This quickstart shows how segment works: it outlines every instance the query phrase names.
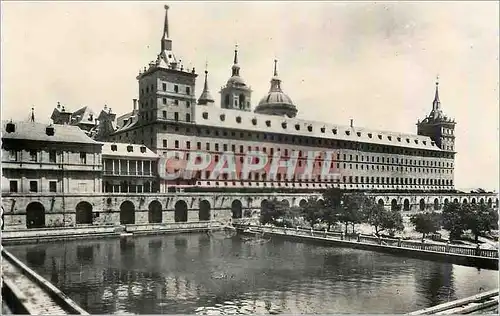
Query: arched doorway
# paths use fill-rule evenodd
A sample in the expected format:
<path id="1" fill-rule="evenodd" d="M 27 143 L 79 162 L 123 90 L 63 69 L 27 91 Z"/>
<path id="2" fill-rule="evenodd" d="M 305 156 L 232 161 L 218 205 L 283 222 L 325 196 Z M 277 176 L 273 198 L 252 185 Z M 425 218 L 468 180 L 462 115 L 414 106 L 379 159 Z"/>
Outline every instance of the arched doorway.
<path id="1" fill-rule="evenodd" d="M 465 198 L 464 198 L 462 203 L 465 204 L 469 203 L 467 202 L 469 201 Z"/>
<path id="2" fill-rule="evenodd" d="M 148 219 L 149 223 L 161 223 L 162 221 L 162 206 L 160 202 L 156 200 L 154 200 L 149 204 L 148 211 Z"/>
<path id="3" fill-rule="evenodd" d="M 476 200 L 477 199 L 473 198 L 472 197 L 471 204 L 476 204 Z"/>
<path id="4" fill-rule="evenodd" d="M 182 200 L 180 200 L 176 202 L 175 207 L 175 211 L 174 216 L 175 222 L 187 222 L 188 218 L 188 208 L 186 202 Z"/>
<path id="5" fill-rule="evenodd" d="M 458 197 L 457 199 L 456 197 L 453 201 L 453 203 L 459 203 Z"/>
<path id="6" fill-rule="evenodd" d="M 480 204 L 483 205 L 485 202 L 484 198 L 481 198 L 480 200 Z"/>
<path id="7" fill-rule="evenodd" d="M 489 198 L 487 203 L 488 207 L 490 207 L 491 209 L 492 205 L 492 200 L 493 199 Z"/>
<path id="8" fill-rule="evenodd" d="M 199 204 L 199 220 L 202 221 L 209 221 L 211 217 L 211 206 L 208 200 L 202 200 Z"/>
<path id="9" fill-rule="evenodd" d="M 26 224 L 28 229 L 31 228 L 41 228 L 45 227 L 45 211 L 44 207 L 41 203 L 37 202 L 32 202 L 27 206 L 26 211 Z"/>
<path id="10" fill-rule="evenodd" d="M 305 199 L 301 199 L 299 203 L 299 207 L 305 207 L 305 206 L 307 202 Z M 263 202 L 266 201 L 265 199 Z"/>
<path id="11" fill-rule="evenodd" d="M 419 203 L 419 207 L 420 211 L 426 210 L 425 209 L 425 201 L 422 197 L 422 199 L 420 199 Z"/>
<path id="12" fill-rule="evenodd" d="M 448 205 L 449 203 L 449 199 L 447 198 L 445 198 L 444 203 L 444 205 Z"/>
<path id="13" fill-rule="evenodd" d="M 288 200 L 284 199 L 283 199 L 281 203 L 282 203 L 285 208 L 289 208 L 290 206 L 290 204 Z"/>
<path id="14" fill-rule="evenodd" d="M 129 224 L 134 224 L 135 222 L 135 207 L 133 203 L 129 201 L 125 201 L 121 204 L 120 209 L 120 224 L 124 225 Z"/>
<path id="15" fill-rule="evenodd" d="M 93 216 L 92 212 L 93 208 L 91 204 L 87 202 L 83 201 L 76 205 L 76 213 L 75 220 L 76 224 L 92 224 L 93 220 Z"/>
<path id="16" fill-rule="evenodd" d="M 434 200 L 434 210 L 439 210 L 439 201 L 436 197 Z"/>
<path id="17" fill-rule="evenodd" d="M 232 218 L 242 218 L 242 205 L 241 201 L 237 200 L 234 200 L 232 203 L 231 208 L 232 214 Z"/>
<path id="18" fill-rule="evenodd" d="M 404 202 L 404 211 L 410 211 L 410 204 L 409 199 L 405 199 Z"/>
<path id="19" fill-rule="evenodd" d="M 398 204 L 397 205 L 397 201 L 396 199 L 392 199 L 391 204 L 391 210 L 393 211 L 397 210 Z"/>
<path id="20" fill-rule="evenodd" d="M 383 199 L 379 199 L 378 201 L 378 205 L 382 206 L 383 208 L 385 204 L 383 200 Z"/>

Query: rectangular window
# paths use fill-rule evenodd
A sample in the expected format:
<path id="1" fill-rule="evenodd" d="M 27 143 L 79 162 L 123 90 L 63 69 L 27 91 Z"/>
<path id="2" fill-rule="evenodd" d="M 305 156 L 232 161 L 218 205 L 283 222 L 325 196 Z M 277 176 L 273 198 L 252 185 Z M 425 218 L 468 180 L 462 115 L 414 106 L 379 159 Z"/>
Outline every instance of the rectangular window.
<path id="1" fill-rule="evenodd" d="M 174 120 L 177 121 L 179 120 L 179 117 L 178 112 L 175 112 L 174 115 Z"/>
<path id="2" fill-rule="evenodd" d="M 215 145 L 215 151 L 219 151 L 219 145 L 217 142 Z"/>
<path id="3" fill-rule="evenodd" d="M 81 152 L 80 155 L 80 163 L 85 164 L 86 164 L 87 159 L 86 158 L 86 154 L 85 152 Z"/>
<path id="4" fill-rule="evenodd" d="M 52 192 L 57 192 L 57 181 L 49 181 L 49 191 Z"/>
<path id="5" fill-rule="evenodd" d="M 18 191 L 18 182 L 14 180 L 11 180 L 10 183 L 10 192 L 15 193 L 19 192 Z"/>
<path id="6" fill-rule="evenodd" d="M 10 150 L 9 153 L 9 160 L 12 161 L 17 161 L 17 151 L 15 150 Z"/>
<path id="7" fill-rule="evenodd" d="M 210 150 L 210 143 L 207 142 L 206 145 L 206 150 Z"/>
<path id="8" fill-rule="evenodd" d="M 227 151 L 227 147 L 228 149 L 227 145 L 228 144 L 223 144 L 223 151 Z"/>
<path id="9" fill-rule="evenodd" d="M 188 95 L 192 94 L 191 93 L 190 87 L 186 87 L 186 94 Z"/>
<path id="10" fill-rule="evenodd" d="M 167 86 L 166 83 L 162 83 L 162 87 L 163 91 L 166 91 L 167 90 Z"/>
<path id="11" fill-rule="evenodd" d="M 179 141 L 177 140 L 175 140 L 175 148 L 179 148 Z"/>
<path id="12" fill-rule="evenodd" d="M 201 150 L 201 142 L 197 142 L 197 149 L 200 150 Z"/>
<path id="13" fill-rule="evenodd" d="M 174 85 L 174 92 L 178 93 L 178 85 Z"/>
<path id="14" fill-rule="evenodd" d="M 49 162 L 54 163 L 56 163 L 56 151 L 50 151 L 49 154 Z"/>
<path id="15" fill-rule="evenodd" d="M 165 138 L 163 141 L 163 147 L 166 148 L 167 148 L 167 141 Z"/>
<path id="16" fill-rule="evenodd" d="M 165 98 L 162 99 L 164 105 L 167 104 L 167 99 Z"/>
<path id="17" fill-rule="evenodd" d="M 38 192 L 38 182 L 36 181 L 30 181 L 30 192 Z"/>
<path id="18" fill-rule="evenodd" d="M 189 149 L 190 149 L 190 141 L 186 141 L 186 148 Z"/>
<path id="19" fill-rule="evenodd" d="M 35 162 L 37 161 L 37 151 L 32 150 L 31 149 L 29 153 L 30 155 L 30 161 Z"/>

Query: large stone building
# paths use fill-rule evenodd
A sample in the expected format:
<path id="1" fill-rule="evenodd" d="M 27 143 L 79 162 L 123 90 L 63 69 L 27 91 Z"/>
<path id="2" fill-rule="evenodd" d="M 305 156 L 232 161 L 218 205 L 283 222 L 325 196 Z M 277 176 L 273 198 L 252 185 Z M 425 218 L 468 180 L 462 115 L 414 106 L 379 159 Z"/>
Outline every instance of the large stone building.
<path id="1" fill-rule="evenodd" d="M 305 189 L 314 190 L 333 186 L 346 189 L 389 191 L 450 191 L 454 189 L 454 122 L 443 114 L 436 85 L 436 94 L 431 114 L 418 124 L 418 134 L 410 134 L 373 130 L 366 128 L 303 120 L 296 117 L 299 108 L 283 90 L 276 60 L 268 94 L 263 96 L 253 112 L 251 110 L 252 91 L 240 74 L 241 68 L 236 49 L 230 77 L 221 91 L 221 105 L 217 108 L 209 91 L 206 72 L 203 92 L 196 105 L 194 95 L 196 74 L 194 70 L 184 70 L 175 56 L 169 32 L 167 7 L 160 53 L 137 78 L 139 82 L 139 96 L 138 107 L 134 105 L 133 111 L 124 115 L 118 123 L 117 129 L 103 137 L 110 141 L 144 144 L 160 155 L 173 151 L 183 152 L 185 160 L 194 151 L 210 154 L 213 160 L 207 169 L 196 174 L 194 179 L 178 179 L 162 183 L 163 193 L 171 186 L 202 190 L 220 188 L 225 190 L 246 188 L 254 190 L 265 188 L 284 190 L 289 189 Z M 240 170 L 245 153 L 257 150 L 271 157 L 278 153 L 285 161 L 296 155 L 298 170 L 304 170 L 309 163 L 320 169 L 326 156 L 309 157 L 307 153 L 311 151 L 334 151 L 330 168 L 340 175 L 334 180 L 318 177 L 307 179 L 297 176 L 287 177 L 285 168 L 281 168 L 273 179 L 269 176 L 269 166 L 259 172 L 251 173 L 249 179 L 242 180 L 238 174 L 223 174 L 214 178 L 211 173 L 222 152 L 232 151 L 236 156 L 237 170 Z"/>
<path id="2" fill-rule="evenodd" d="M 224 221 L 234 218 L 247 217 L 256 212 L 270 199 L 277 198 L 295 206 L 302 204 L 312 195 L 320 196 L 321 190 L 330 187 L 365 191 L 379 203 L 389 208 L 400 206 L 407 213 L 441 209 L 444 204 L 454 201 L 469 203 L 486 203 L 498 208 L 498 196 L 493 193 L 462 194 L 454 190 L 454 122 L 443 114 L 437 85 L 431 113 L 421 122 L 417 122 L 417 134 L 407 134 L 322 122 L 308 121 L 296 118 L 300 107 L 286 94 L 275 62 L 269 92 L 262 97 L 252 113 L 252 90 L 242 77 L 239 52 L 235 50 L 231 76 L 221 90 L 221 107 L 216 106 L 208 85 L 208 70 L 204 75 L 204 88 L 198 101 L 194 94 L 197 75 L 194 69 L 185 69 L 174 53 L 166 10 L 160 53 L 137 77 L 139 98 L 133 100 L 132 111 L 118 117 L 106 105 L 97 116 L 88 106 L 71 113 L 59 104 L 52 113 L 53 125 L 30 122 L 2 123 L 2 215 L 8 229 L 99 224 L 137 224 L 216 220 Z M 185 157 L 199 152 L 211 158 L 209 166 L 189 179 L 165 180 L 159 176 L 165 166 L 158 163 L 164 155 L 173 152 Z M 269 164 L 246 179 L 241 178 L 241 165 L 247 152 L 258 151 L 269 157 L 278 157 L 283 160 L 296 159 L 296 173 L 289 174 L 282 167 L 273 178 Z M 224 152 L 233 152 L 237 171 L 214 176 L 213 170 Z M 302 177 L 306 168 L 320 169 L 326 167 L 339 175 L 332 179 L 319 176 Z M 324 160 L 327 152 L 333 155 L 333 161 Z M 320 156 L 308 156 L 311 151 L 321 152 Z M 169 193 L 181 188 L 186 192 Z"/>

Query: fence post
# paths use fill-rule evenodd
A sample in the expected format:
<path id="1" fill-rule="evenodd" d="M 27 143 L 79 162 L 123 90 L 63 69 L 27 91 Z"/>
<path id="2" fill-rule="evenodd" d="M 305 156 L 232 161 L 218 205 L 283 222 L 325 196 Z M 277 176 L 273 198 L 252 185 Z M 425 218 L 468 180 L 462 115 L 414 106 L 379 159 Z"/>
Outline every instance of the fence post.
<path id="1" fill-rule="evenodd" d="M 358 233 L 357 236 L 357 242 L 360 242 L 360 235 L 362 234 Z"/>
<path id="2" fill-rule="evenodd" d="M 422 239 L 421 244 L 421 250 L 424 250 L 424 247 L 425 239 Z"/>
<path id="3" fill-rule="evenodd" d="M 344 240 L 344 234 L 342 231 L 340 236 L 341 238 L 341 240 Z"/>
<path id="4" fill-rule="evenodd" d="M 450 246 L 450 242 L 448 241 L 447 240 L 445 247 L 445 252 L 448 253 L 450 249 L 449 250 Z"/>
<path id="5" fill-rule="evenodd" d="M 480 247 L 479 242 L 476 247 L 476 256 L 480 256 Z"/>
<path id="6" fill-rule="evenodd" d="M 328 237 L 327 236 L 327 230 L 325 227 L 324 232 L 324 238 Z"/>
<path id="7" fill-rule="evenodd" d="M 313 228 L 311 226 L 310 230 L 311 236 L 314 236 L 313 232 Z"/>
<path id="8" fill-rule="evenodd" d="M 402 240 L 400 236 L 398 239 L 398 245 L 397 243 L 398 247 L 401 247 L 401 244 Z"/>

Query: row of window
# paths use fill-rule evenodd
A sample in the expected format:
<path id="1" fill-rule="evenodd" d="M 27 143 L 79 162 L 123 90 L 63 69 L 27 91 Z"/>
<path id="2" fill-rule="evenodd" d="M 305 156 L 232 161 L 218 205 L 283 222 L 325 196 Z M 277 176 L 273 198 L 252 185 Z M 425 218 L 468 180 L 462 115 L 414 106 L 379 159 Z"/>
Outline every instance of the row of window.
<path id="1" fill-rule="evenodd" d="M 180 126 L 168 127 L 163 123 L 163 130 L 168 131 L 171 127 L 173 132 L 184 135 L 189 135 L 205 137 L 223 137 L 227 139 L 236 139 L 248 141 L 259 141 L 274 142 L 282 144 L 312 146 L 334 149 L 348 149 L 371 152 L 416 156 L 427 157 L 434 157 L 451 159 L 455 156 L 451 153 L 412 149 L 406 148 L 369 144 L 351 141 L 336 140 L 319 138 L 303 137 L 268 133 L 252 132 L 245 132 L 223 129 L 207 129 L 195 128 L 193 135 L 191 127 L 178 127 Z M 174 120 L 179 122 L 179 117 L 178 113 L 174 113 Z M 186 121 L 191 122 L 191 117 L 186 115 Z M 117 135 L 118 139 L 122 139 L 122 135 Z M 150 132 L 153 133 L 153 127 L 150 127 Z M 128 138 L 128 131 L 124 134 Z M 136 136 L 136 131 L 133 131 L 133 135 Z M 166 111 L 163 117 L 166 118 Z M 139 132 L 143 132 L 141 128 Z"/>
<path id="2" fill-rule="evenodd" d="M 156 92 L 154 85 L 153 84 L 150 86 L 146 86 L 144 90 L 144 88 L 141 88 L 141 95 L 147 94 L 151 92 L 151 93 Z M 192 91 L 190 86 L 186 86 L 188 87 L 185 87 L 184 91 L 186 95 L 191 95 L 191 91 Z M 178 93 L 179 93 L 180 90 L 178 85 L 174 85 L 173 88 L 173 92 Z M 165 83 L 162 83 L 162 91 L 168 92 L 167 91 L 167 83 L 163 82 Z"/>
<path id="3" fill-rule="evenodd" d="M 393 138 L 399 142 L 402 142 L 402 137 L 397 136 L 393 137 L 392 135 L 386 135 L 387 140 L 393 141 Z M 428 141 L 425 140 L 413 139 L 414 144 L 419 144 L 428 145 Z M 308 132 L 313 132 L 314 128 L 313 125 L 308 125 L 306 128 Z M 287 129 L 289 123 L 285 122 L 281 122 L 281 126 L 283 129 Z M 294 125 L 295 130 L 300 131 L 302 125 L 298 123 Z M 205 119 L 209 118 L 208 112 L 203 112 L 201 116 Z M 234 120 L 238 123 L 242 122 L 241 116 L 236 116 Z M 333 127 L 332 132 L 333 136 L 338 134 L 338 129 Z M 349 137 L 352 133 L 352 130 L 344 130 L 345 134 Z M 220 121 L 225 121 L 226 114 L 220 114 Z M 267 127 L 271 127 L 271 120 L 266 120 L 265 123 Z M 374 134 L 369 132 L 368 131 L 367 135 L 370 139 L 374 138 Z M 253 118 L 251 121 L 254 126 L 258 125 L 257 124 L 257 119 Z M 326 127 L 324 126 L 320 128 L 321 133 L 326 133 Z M 362 137 L 362 131 L 358 131 L 354 133 L 359 137 Z M 384 136 L 378 133 L 377 137 L 379 140 L 383 140 Z M 411 142 L 410 138 L 403 138 L 409 145 Z M 430 146 L 435 144 L 432 140 Z"/>
<path id="4" fill-rule="evenodd" d="M 34 162 L 41 162 L 41 154 L 39 151 L 35 150 L 30 150 L 28 151 L 29 155 L 29 161 Z M 9 150 L 9 160 L 12 161 L 18 161 L 19 159 L 19 151 L 15 150 Z M 49 163 L 57 163 L 57 157 L 59 154 L 57 151 L 53 150 L 49 152 Z M 82 164 L 86 164 L 87 162 L 87 153 L 85 152 L 80 152 L 80 158 L 79 162 Z"/>
<path id="5" fill-rule="evenodd" d="M 453 163 L 449 162 L 406 159 L 396 157 L 390 158 L 371 156 L 371 163 L 383 163 L 402 164 L 418 166 L 442 167 L 453 168 Z M 337 153 L 336 157 L 337 161 L 343 161 L 370 162 L 370 156 L 348 154 L 343 154 Z M 299 161 L 307 158 L 306 153 L 300 150 L 299 149 L 298 154 Z M 174 149 L 180 149 L 180 140 L 174 140 Z M 282 157 L 289 157 L 289 150 L 284 148 Z M 185 149 L 191 149 L 191 141 L 185 141 Z M 214 143 L 214 148 L 215 152 L 219 152 L 220 148 L 218 143 Z M 205 150 L 210 151 L 211 149 L 211 144 L 207 142 L 205 144 Z M 196 150 L 202 150 L 202 142 L 197 142 Z M 245 147 L 242 145 L 239 146 L 239 153 L 244 154 Z M 163 139 L 163 148 L 168 148 L 168 140 Z M 232 152 L 236 154 L 237 147 L 234 143 L 231 147 Z M 228 151 L 228 144 L 223 144 L 222 149 L 224 152 Z M 274 156 L 274 148 L 269 148 L 269 156 Z M 260 146 L 255 146 L 253 148 L 256 152 L 260 150 Z M 267 154 L 267 148 L 262 146 L 262 152 Z M 252 147 L 253 146 L 247 146 L 248 151 L 252 151 Z M 276 148 L 276 152 L 281 152 L 281 148 Z M 290 154 L 297 151 L 290 150 Z"/>
<path id="6" fill-rule="evenodd" d="M 396 177 L 352 176 L 335 177 L 332 179 L 328 179 L 319 175 L 312 176 L 311 178 L 302 178 L 302 175 L 293 175 L 290 179 L 284 174 L 277 173 L 276 176 L 275 181 L 285 181 L 308 182 L 329 182 L 360 184 L 376 184 L 399 185 L 426 185 L 449 186 L 453 185 L 453 180 L 446 179 L 422 178 L 400 178 Z M 274 179 L 268 179 L 268 174 L 264 173 L 254 173 L 250 172 L 248 179 L 256 181 L 274 181 Z M 194 175 L 194 179 L 201 179 L 206 180 L 211 179 L 212 172 L 207 170 L 203 172 L 199 171 Z M 235 178 L 242 179 L 242 173 L 238 173 L 238 178 L 233 172 L 232 176 L 226 173 L 221 173 L 220 175 L 216 175 L 216 178 L 224 180 L 231 180 Z"/>
<path id="7" fill-rule="evenodd" d="M 31 192 L 35 193 L 39 191 L 38 185 L 38 181 L 36 180 L 31 180 L 33 181 L 29 181 L 29 192 Z M 17 193 L 19 188 L 18 181 L 16 180 L 11 180 L 10 183 L 10 192 L 13 193 Z M 57 181 L 49 181 L 49 192 L 57 192 Z"/>

